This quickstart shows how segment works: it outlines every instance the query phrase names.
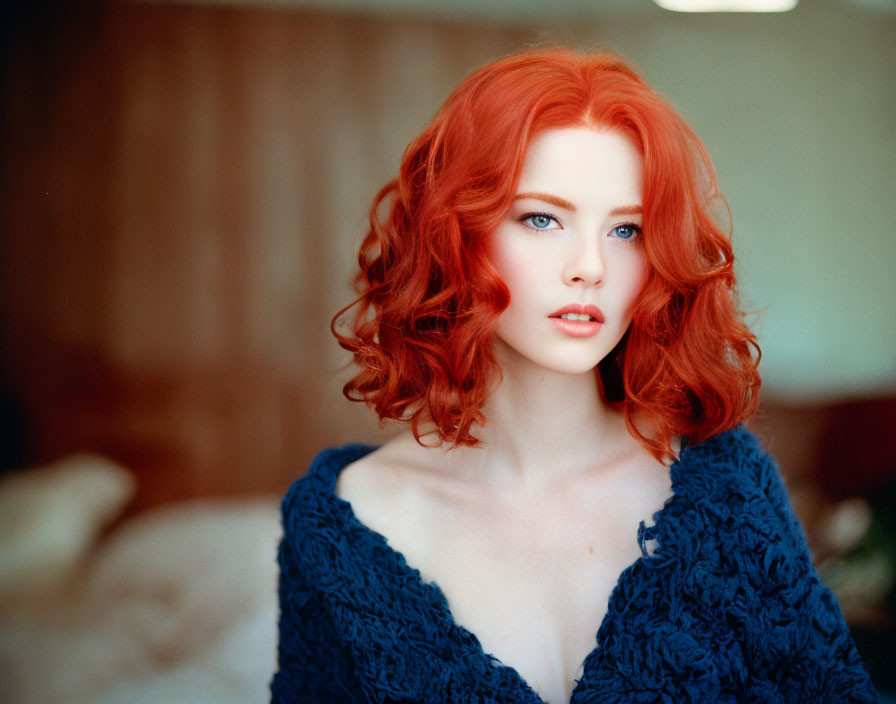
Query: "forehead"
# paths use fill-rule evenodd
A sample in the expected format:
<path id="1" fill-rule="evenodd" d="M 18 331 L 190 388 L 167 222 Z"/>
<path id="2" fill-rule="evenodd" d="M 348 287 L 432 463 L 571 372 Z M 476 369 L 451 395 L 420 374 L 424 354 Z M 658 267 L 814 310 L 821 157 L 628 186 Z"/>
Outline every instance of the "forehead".
<path id="1" fill-rule="evenodd" d="M 545 130 L 534 137 L 527 151 L 517 190 L 518 192 L 533 191 L 550 193 L 572 200 L 599 198 L 633 204 L 640 203 L 642 184 L 642 158 L 632 141 L 620 132 L 582 127 Z"/>

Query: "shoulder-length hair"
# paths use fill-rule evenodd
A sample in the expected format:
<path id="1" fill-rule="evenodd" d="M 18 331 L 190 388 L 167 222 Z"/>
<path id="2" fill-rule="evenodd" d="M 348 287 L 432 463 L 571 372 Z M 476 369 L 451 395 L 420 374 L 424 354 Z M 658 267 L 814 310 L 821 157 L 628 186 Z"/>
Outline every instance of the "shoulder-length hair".
<path id="1" fill-rule="evenodd" d="M 625 338 L 599 366 L 601 392 L 609 403 L 624 410 L 629 431 L 658 459 L 673 455 L 672 439 L 686 435 L 692 444 L 737 425 L 751 415 L 759 404 L 758 348 L 738 309 L 734 292 L 733 254 L 729 239 L 711 215 L 710 208 L 723 202 L 707 151 L 686 122 L 621 59 L 609 54 L 587 55 L 563 49 L 538 49 L 506 56 L 475 71 L 454 90 L 428 127 L 406 149 L 397 177 L 378 191 L 370 211 L 370 229 L 361 246 L 356 284 L 360 297 L 335 315 L 331 328 L 342 346 L 351 352 L 361 371 L 343 387 L 347 399 L 367 402 L 382 419 L 408 420 L 419 443 L 423 424 L 433 424 L 442 441 L 460 445 L 477 445 L 471 427 L 486 422 L 481 410 L 500 372 L 493 354 L 493 332 L 497 318 L 509 302 L 509 292 L 486 258 L 487 240 L 509 209 L 532 136 L 549 129 L 576 126 L 616 130 L 631 139 L 643 158 L 643 242 L 649 265 L 649 274 Z M 357 305 L 349 335 L 336 331 L 337 321 Z"/>

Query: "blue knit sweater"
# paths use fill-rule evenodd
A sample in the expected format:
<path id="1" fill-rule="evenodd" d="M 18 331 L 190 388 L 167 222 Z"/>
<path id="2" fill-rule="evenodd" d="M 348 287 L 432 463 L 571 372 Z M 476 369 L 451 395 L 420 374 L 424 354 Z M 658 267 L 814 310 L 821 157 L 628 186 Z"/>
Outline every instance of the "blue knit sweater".
<path id="1" fill-rule="evenodd" d="M 832 594 L 820 583 L 807 550 L 804 534 L 792 511 L 776 467 L 749 432 L 740 427 L 683 450 L 671 469 L 673 496 L 654 517 L 655 525 L 638 530 L 642 556 L 621 574 L 570 703 L 794 703 L 874 702 L 878 700 Z M 294 483 L 283 502 L 284 535 L 281 548 L 279 669 L 271 685 L 273 702 L 325 703 L 538 704 L 542 701 L 513 668 L 484 653 L 476 636 L 455 623 L 440 587 L 424 581 L 381 536 L 358 521 L 349 504 L 335 495 L 334 488 L 340 469 L 373 449 L 358 444 L 321 452 L 305 477 Z"/>

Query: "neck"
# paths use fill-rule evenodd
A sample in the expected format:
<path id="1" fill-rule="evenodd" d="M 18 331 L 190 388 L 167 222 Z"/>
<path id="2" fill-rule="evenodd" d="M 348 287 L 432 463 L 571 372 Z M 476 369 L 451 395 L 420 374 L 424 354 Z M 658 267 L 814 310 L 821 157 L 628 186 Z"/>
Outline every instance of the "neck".
<path id="1" fill-rule="evenodd" d="M 503 377 L 484 407 L 485 425 L 474 429 L 474 435 L 482 441 L 476 448 L 457 448 L 447 453 L 454 468 L 464 468 L 491 484 L 509 484 L 524 488 L 537 488 L 571 473 L 598 465 L 621 449 L 620 442 L 629 439 L 622 414 L 610 408 L 602 399 L 596 369 L 579 375 L 554 372 L 533 364 L 512 364 L 502 363 Z"/>

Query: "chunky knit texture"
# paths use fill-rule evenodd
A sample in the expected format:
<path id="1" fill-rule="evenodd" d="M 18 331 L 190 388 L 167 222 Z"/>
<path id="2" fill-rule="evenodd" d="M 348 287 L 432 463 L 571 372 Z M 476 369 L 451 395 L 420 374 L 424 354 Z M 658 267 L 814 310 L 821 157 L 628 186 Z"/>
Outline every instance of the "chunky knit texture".
<path id="1" fill-rule="evenodd" d="M 642 523 L 637 537 L 643 556 L 621 574 L 570 702 L 574 703 L 795 703 L 874 702 L 878 700 L 832 594 L 821 583 L 812 565 L 802 529 L 792 511 L 776 467 L 749 432 L 739 427 L 684 450 L 671 468 L 673 495 L 648 528 Z M 539 704 L 541 700 L 516 671 L 484 653 L 476 636 L 455 623 L 439 586 L 425 582 L 381 536 L 358 521 L 349 504 L 333 494 L 340 469 L 374 449 L 358 444 L 322 451 L 305 477 L 294 483 L 283 502 L 284 536 L 278 553 L 281 572 L 279 667 L 271 686 L 274 702 L 321 703 Z"/>

